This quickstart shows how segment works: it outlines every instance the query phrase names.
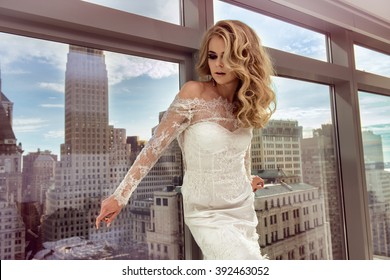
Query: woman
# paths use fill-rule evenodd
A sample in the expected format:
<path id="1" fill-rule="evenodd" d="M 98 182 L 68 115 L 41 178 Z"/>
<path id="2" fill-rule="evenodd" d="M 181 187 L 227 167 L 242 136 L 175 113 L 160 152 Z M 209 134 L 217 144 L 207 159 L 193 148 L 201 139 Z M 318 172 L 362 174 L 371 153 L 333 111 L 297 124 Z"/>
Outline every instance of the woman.
<path id="1" fill-rule="evenodd" d="M 202 82 L 188 81 L 182 88 L 168 109 L 154 134 L 137 158 L 122 182 L 113 194 L 102 202 L 101 211 L 96 220 L 96 228 L 102 220 L 109 226 L 128 201 L 133 191 L 156 162 L 164 149 L 177 137 L 183 153 L 185 170 L 182 189 L 185 222 L 201 249 L 205 259 L 262 259 L 256 231 L 257 219 L 254 209 L 254 190 L 264 187 L 262 178 L 250 176 L 250 150 L 253 127 L 259 128 L 265 125 L 274 111 L 275 95 L 271 87 L 272 65 L 256 34 L 250 27 L 239 21 L 225 20 L 217 23 L 206 32 L 199 53 L 198 71 L 201 76 L 209 79 Z"/>

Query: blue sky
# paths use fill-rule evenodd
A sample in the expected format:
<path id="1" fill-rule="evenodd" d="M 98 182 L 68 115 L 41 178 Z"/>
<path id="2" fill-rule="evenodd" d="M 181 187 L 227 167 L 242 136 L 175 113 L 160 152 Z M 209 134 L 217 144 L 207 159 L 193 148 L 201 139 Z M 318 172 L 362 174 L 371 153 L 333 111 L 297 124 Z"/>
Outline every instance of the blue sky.
<path id="1" fill-rule="evenodd" d="M 25 153 L 42 149 L 48 149 L 59 155 L 60 144 L 64 142 L 64 80 L 68 45 L 0 33 L 0 59 L 2 75 L 2 90 L 14 104 L 14 129 L 18 142 L 22 142 Z M 165 62 L 120 54 L 105 52 L 109 81 L 109 122 L 118 128 L 126 128 L 127 135 L 138 135 L 143 139 L 149 139 L 151 128 L 158 123 L 158 113 L 166 109 L 173 99 L 179 89 L 178 64 Z M 273 118 L 296 120 L 303 126 L 304 137 L 310 137 L 312 130 L 321 127 L 321 124 L 331 123 L 329 86 L 275 77 L 274 81 L 278 99 L 278 108 Z M 264 45 L 322 60 L 325 60 L 325 37 L 322 35 L 221 3 L 217 2 L 215 9 L 215 19 L 232 18 L 243 20 L 255 29 L 263 40 Z M 390 112 L 390 98 L 367 94 L 359 94 L 362 118 L 362 126 L 372 130 L 383 137 L 385 160 L 390 162 L 390 118 L 386 112 Z M 370 67 L 375 59 L 372 55 L 368 57 L 357 49 L 360 56 L 360 68 Z M 163 8 L 157 5 L 155 11 L 160 18 L 169 17 Z M 388 64 L 382 63 L 383 59 L 378 57 L 382 66 L 378 68 L 389 76 Z M 137 9 L 151 11 L 146 6 L 142 7 L 139 2 Z M 367 60 L 371 64 L 364 64 Z"/>

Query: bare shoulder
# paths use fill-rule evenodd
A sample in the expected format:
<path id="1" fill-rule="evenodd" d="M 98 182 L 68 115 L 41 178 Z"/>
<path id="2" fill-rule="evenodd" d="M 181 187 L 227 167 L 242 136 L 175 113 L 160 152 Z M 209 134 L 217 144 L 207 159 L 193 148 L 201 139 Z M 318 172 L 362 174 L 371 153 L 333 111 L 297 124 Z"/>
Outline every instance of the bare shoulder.
<path id="1" fill-rule="evenodd" d="M 178 95 L 179 95 L 180 98 L 187 99 L 193 99 L 198 98 L 202 96 L 204 91 L 205 91 L 205 84 L 204 82 L 194 81 L 187 81 L 182 87 Z"/>

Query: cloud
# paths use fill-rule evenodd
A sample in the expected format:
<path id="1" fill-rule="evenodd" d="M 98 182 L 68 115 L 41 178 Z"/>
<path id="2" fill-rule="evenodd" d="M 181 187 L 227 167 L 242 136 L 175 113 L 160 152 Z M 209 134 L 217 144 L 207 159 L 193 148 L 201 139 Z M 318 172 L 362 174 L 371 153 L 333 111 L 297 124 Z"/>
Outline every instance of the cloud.
<path id="1" fill-rule="evenodd" d="M 62 138 L 60 139 L 64 138 L 64 130 L 51 130 L 44 134 L 44 137 L 47 138 L 53 138 L 57 139 L 58 138 Z"/>
<path id="2" fill-rule="evenodd" d="M 108 71 L 109 81 L 111 85 L 117 84 L 125 80 L 134 78 L 146 75 L 154 79 L 159 79 L 171 76 L 173 75 L 177 75 L 178 71 L 178 64 L 169 62 L 144 58 L 142 57 L 128 56 L 121 54 L 106 52 L 106 62 Z"/>
<path id="3" fill-rule="evenodd" d="M 354 48 L 356 64 L 356 68 L 360 70 L 377 74 L 385 76 L 390 77 L 390 56 L 379 52 L 355 45 Z"/>
<path id="4" fill-rule="evenodd" d="M 32 132 L 36 132 L 37 130 L 47 126 L 47 121 L 40 118 L 15 118 L 13 121 L 13 130 L 17 133 Z"/>
<path id="5" fill-rule="evenodd" d="M 389 114 L 390 110 L 390 97 L 381 95 L 368 93 L 364 92 L 359 92 L 359 106 L 361 122 L 363 127 L 367 126 L 382 125 L 390 124 L 390 118 Z"/>
<path id="6" fill-rule="evenodd" d="M 4 70 L 2 68 L 2 73 L 6 74 L 17 75 L 23 75 L 31 73 L 32 72 L 27 71 L 23 69 L 14 68 L 10 69 L 8 68 Z"/>
<path id="7" fill-rule="evenodd" d="M 64 108 L 64 104 L 41 104 L 40 106 L 44 108 Z"/>
<path id="8" fill-rule="evenodd" d="M 23 73 L 23 71 L 16 68 L 11 64 L 22 61 L 25 62 L 32 61 L 42 63 L 49 64 L 62 71 L 65 71 L 66 65 L 66 54 L 69 48 L 67 44 L 59 43 L 43 40 L 26 37 L 3 33 L 0 33 L 0 53 L 2 68 L 7 69 L 8 65 L 12 65 L 8 67 L 12 69 L 13 73 Z"/>
<path id="9" fill-rule="evenodd" d="M 41 82 L 40 84 L 39 82 L 39 87 L 42 88 L 55 91 L 57 92 L 64 93 L 64 84 L 60 83 L 53 83 Z"/>
<path id="10" fill-rule="evenodd" d="M 214 1 L 214 11 L 215 21 L 225 19 L 235 19 L 243 21 L 254 29 L 261 39 L 263 45 L 289 52 L 321 60 L 326 60 L 326 44 L 325 35 L 320 33 L 316 32 L 267 16 L 221 1 Z"/>
<path id="11" fill-rule="evenodd" d="M 332 123 L 331 120 L 331 114 L 330 109 L 314 107 L 309 107 L 304 110 L 301 108 L 290 107 L 292 108 L 286 108 L 278 110 L 275 113 L 272 117 L 272 119 L 296 120 L 297 120 L 299 126 L 303 126 L 304 130 L 308 130 L 311 131 L 312 129 L 321 127 L 322 124 Z"/>
<path id="12" fill-rule="evenodd" d="M 180 14 L 181 14 L 179 1 L 163 1 L 159 0 L 137 1 L 123 1 L 101 0 L 83 0 L 83 1 L 116 9 L 148 17 L 159 20 L 165 21 L 176 24 L 180 24 Z"/>

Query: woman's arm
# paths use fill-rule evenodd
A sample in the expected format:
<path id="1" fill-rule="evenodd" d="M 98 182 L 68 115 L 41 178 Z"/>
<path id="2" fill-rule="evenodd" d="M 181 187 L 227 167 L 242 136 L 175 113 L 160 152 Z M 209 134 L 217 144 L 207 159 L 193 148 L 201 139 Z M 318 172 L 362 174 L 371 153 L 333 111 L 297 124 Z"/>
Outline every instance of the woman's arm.
<path id="1" fill-rule="evenodd" d="M 184 85 L 166 112 L 151 138 L 139 154 L 123 180 L 113 194 L 106 199 L 102 201 L 100 213 L 96 219 L 96 228 L 99 228 L 100 222 L 103 221 L 109 226 L 127 203 L 131 195 L 135 190 L 138 185 L 158 160 L 165 149 L 173 140 L 189 126 L 196 111 L 196 99 L 202 90 L 202 83 L 191 81 Z"/>
<path id="2" fill-rule="evenodd" d="M 258 189 L 262 189 L 264 186 L 264 181 L 261 177 L 257 176 L 251 175 L 251 144 L 249 144 L 248 148 L 245 155 L 245 165 L 246 173 L 250 182 L 251 182 L 252 189 L 254 192 L 258 190 Z"/>
<path id="3" fill-rule="evenodd" d="M 193 111 L 193 103 L 191 99 L 181 97 L 186 95 L 181 92 L 176 97 L 164 115 L 161 121 L 150 140 L 149 140 L 136 159 L 123 180 L 113 194 L 102 202 L 100 214 L 96 219 L 96 227 L 98 228 L 101 221 L 105 221 L 108 227 L 127 203 L 131 195 L 135 190 L 138 185 L 158 160 L 165 149 L 191 122 Z"/>

